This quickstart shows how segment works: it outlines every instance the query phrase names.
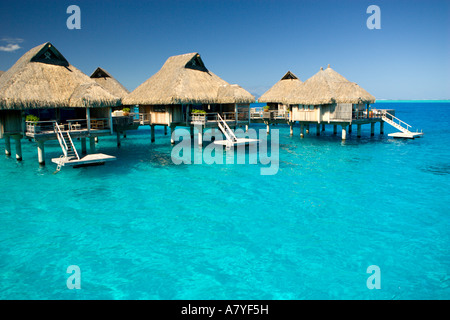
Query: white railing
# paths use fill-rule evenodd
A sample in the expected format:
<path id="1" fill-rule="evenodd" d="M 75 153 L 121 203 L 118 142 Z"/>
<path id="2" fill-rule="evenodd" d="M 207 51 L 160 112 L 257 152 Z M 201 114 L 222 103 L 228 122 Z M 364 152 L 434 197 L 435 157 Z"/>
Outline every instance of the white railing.
<path id="1" fill-rule="evenodd" d="M 72 139 L 69 133 L 70 132 L 66 132 L 67 135 L 71 144 L 73 152 L 74 152 L 77 158 L 77 159 L 81 159 L 80 158 L 78 154 Z"/>
<path id="2" fill-rule="evenodd" d="M 289 111 L 281 110 L 268 110 L 270 111 L 257 110 L 253 107 L 250 112 L 250 118 L 253 119 L 260 119 L 264 118 L 273 119 L 289 119 Z"/>
<path id="3" fill-rule="evenodd" d="M 54 124 L 54 130 L 56 134 L 61 147 L 66 158 L 68 157 L 68 151 L 69 149 L 65 139 L 63 133 L 60 128 L 61 127 L 56 121 Z M 68 131 L 64 131 L 67 136 L 68 140 L 71 145 L 71 148 L 75 155 L 77 159 L 80 159 L 72 139 Z"/>
<path id="4" fill-rule="evenodd" d="M 218 117 L 220 113 L 192 113 L 190 116 L 190 122 L 193 124 L 200 124 L 204 125 L 208 122 L 216 122 L 220 121 Z M 241 121 L 246 122 L 249 120 L 248 116 L 248 112 L 223 112 L 221 118 L 223 121 L 232 122 L 237 122 Z"/>
<path id="5" fill-rule="evenodd" d="M 398 118 L 387 112 L 384 112 L 384 114 L 382 116 L 383 121 L 385 121 L 389 123 L 392 122 L 393 125 L 402 131 L 405 131 L 410 132 L 409 128 L 413 127 L 412 126 L 403 121 Z"/>
<path id="6" fill-rule="evenodd" d="M 58 140 L 63 151 L 65 157 L 67 158 L 68 154 L 68 147 L 63 136 L 59 126 L 55 121 L 54 126 L 54 130 L 56 134 Z"/>
<path id="7" fill-rule="evenodd" d="M 192 124 L 199 124 L 204 125 L 206 123 L 207 119 L 207 114 L 205 113 L 193 113 L 192 115 L 191 113 L 191 118 L 190 120 Z"/>
<path id="8" fill-rule="evenodd" d="M 230 128 L 228 125 L 219 114 L 217 114 L 218 118 L 218 125 L 220 129 L 224 134 L 228 142 L 232 142 L 230 143 L 237 141 L 237 139 L 234 133 Z"/>
<path id="9" fill-rule="evenodd" d="M 49 132 L 53 131 L 53 126 L 56 121 L 26 121 L 26 126 L 27 132 L 32 133 L 42 133 Z"/>
<path id="10" fill-rule="evenodd" d="M 140 125 L 149 124 L 151 123 L 151 114 L 149 113 L 137 113 L 139 114 L 134 114 L 137 115 L 137 119 L 136 116 L 133 118 L 139 120 Z"/>

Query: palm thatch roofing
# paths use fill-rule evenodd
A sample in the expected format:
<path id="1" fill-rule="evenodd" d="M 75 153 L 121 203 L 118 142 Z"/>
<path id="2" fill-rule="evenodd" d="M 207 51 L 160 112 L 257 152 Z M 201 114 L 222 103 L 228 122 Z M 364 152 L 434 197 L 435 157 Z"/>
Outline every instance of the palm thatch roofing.
<path id="1" fill-rule="evenodd" d="M 289 94 L 295 90 L 302 84 L 301 80 L 290 71 L 288 71 L 279 81 L 261 96 L 258 100 L 258 102 L 275 103 L 281 103 Z"/>
<path id="2" fill-rule="evenodd" d="M 365 90 L 355 83 L 349 81 L 344 77 L 335 71 L 328 65 L 327 69 L 320 68 L 320 71 L 306 81 L 294 91 L 285 98 L 284 102 L 290 104 L 316 105 L 338 103 L 349 103 L 356 104 L 375 103 L 375 97 L 370 94 Z"/>
<path id="3" fill-rule="evenodd" d="M 251 103 L 255 101 L 255 97 L 242 88 L 236 85 L 231 85 L 207 69 L 204 64 L 198 53 L 191 53 L 169 57 L 165 63 L 159 71 L 129 94 L 122 102 L 126 105 L 193 104 L 214 104 L 237 103 Z"/>
<path id="4" fill-rule="evenodd" d="M 114 95 L 118 97 L 123 98 L 129 94 L 129 91 L 118 81 L 109 73 L 104 69 L 99 67 L 91 74 L 90 78 L 97 82 L 99 84 L 109 92 Z"/>
<path id="5" fill-rule="evenodd" d="M 69 63 L 65 58 L 51 43 L 47 42 L 28 51 L 6 72 L 0 78 L 0 109 L 17 109 L 75 107 L 103 107 L 120 105 L 120 98 L 109 93 L 93 80 Z"/>
<path id="6" fill-rule="evenodd" d="M 5 74 L 3 73 L 5 72 L 0 70 L 0 76 L 1 78 L 2 74 Z"/>

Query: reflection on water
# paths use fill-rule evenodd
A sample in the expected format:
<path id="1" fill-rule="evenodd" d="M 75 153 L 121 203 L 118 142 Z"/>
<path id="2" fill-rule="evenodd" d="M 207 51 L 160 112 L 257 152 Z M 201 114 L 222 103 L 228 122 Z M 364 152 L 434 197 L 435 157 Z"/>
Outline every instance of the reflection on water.
<path id="1" fill-rule="evenodd" d="M 424 172 L 433 173 L 431 174 L 440 175 L 445 175 L 450 174 L 450 163 L 441 163 L 443 164 L 438 164 L 426 166 L 427 167 L 420 169 Z"/>

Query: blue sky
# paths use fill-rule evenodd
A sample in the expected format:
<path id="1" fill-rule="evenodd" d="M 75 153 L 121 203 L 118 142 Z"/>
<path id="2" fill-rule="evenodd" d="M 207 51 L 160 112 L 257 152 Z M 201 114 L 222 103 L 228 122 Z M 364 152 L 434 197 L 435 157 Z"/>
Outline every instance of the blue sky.
<path id="1" fill-rule="evenodd" d="M 8 70 L 26 51 L 49 40 L 71 63 L 89 76 L 97 66 L 104 67 L 131 91 L 159 70 L 169 56 L 191 52 L 199 52 L 207 68 L 228 82 L 238 84 L 253 93 L 262 94 L 290 70 L 304 81 L 328 64 L 349 80 L 357 83 L 379 99 L 450 99 L 450 0 L 424 0 L 390 0 L 282 1 L 244 1 L 217 0 L 162 1 L 24 1 L 18 0 L 0 2 L 0 70 Z M 81 8 L 81 30 L 70 30 L 66 27 L 67 7 L 73 3 Z M 373 4 L 379 6 L 381 11 L 381 30 L 369 30 L 365 24 L 370 15 L 366 13 L 367 7 Z"/>

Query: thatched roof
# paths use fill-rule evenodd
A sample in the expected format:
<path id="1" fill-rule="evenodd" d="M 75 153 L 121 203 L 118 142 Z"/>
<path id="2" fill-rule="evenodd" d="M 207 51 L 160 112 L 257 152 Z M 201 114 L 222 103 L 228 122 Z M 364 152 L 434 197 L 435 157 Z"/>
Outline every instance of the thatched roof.
<path id="1" fill-rule="evenodd" d="M 255 101 L 255 97 L 248 92 L 240 86 L 236 84 L 221 85 L 218 90 L 218 94 L 217 96 L 221 104 L 222 103 L 252 103 Z"/>
<path id="2" fill-rule="evenodd" d="M 118 97 L 123 98 L 129 94 L 129 91 L 118 81 L 108 73 L 105 69 L 98 67 L 92 74 L 90 77 L 91 78 L 112 94 Z"/>
<path id="3" fill-rule="evenodd" d="M 120 104 L 120 98 L 114 96 L 101 87 L 93 80 L 69 63 L 59 51 L 50 43 L 45 43 L 30 50 L 21 57 L 8 71 L 4 73 L 0 79 L 0 109 L 16 109 L 62 107 L 84 107 L 115 106 Z M 86 96 L 82 95 L 86 92 Z"/>
<path id="4" fill-rule="evenodd" d="M 322 104 L 341 103 L 351 103 L 355 104 L 362 103 L 374 103 L 376 98 L 355 83 L 349 81 L 344 77 L 332 69 L 328 66 L 324 71 L 322 67 L 319 72 L 307 80 L 287 97 L 283 102 L 290 104 L 318 105 Z"/>
<path id="5" fill-rule="evenodd" d="M 145 104 L 191 104 L 236 103 L 250 103 L 255 101 L 255 98 L 249 93 L 243 89 L 234 87 L 228 88 L 229 84 L 207 69 L 204 64 L 198 53 L 189 53 L 168 58 L 164 65 L 159 71 L 129 94 L 123 101 L 124 105 Z"/>
<path id="6" fill-rule="evenodd" d="M 1 78 L 2 74 L 5 74 L 3 73 L 5 72 L 0 70 L 0 76 Z"/>
<path id="7" fill-rule="evenodd" d="M 275 103 L 281 103 L 288 95 L 299 87 L 303 83 L 292 72 L 288 71 L 279 81 L 261 96 L 258 100 L 258 102 Z"/>

